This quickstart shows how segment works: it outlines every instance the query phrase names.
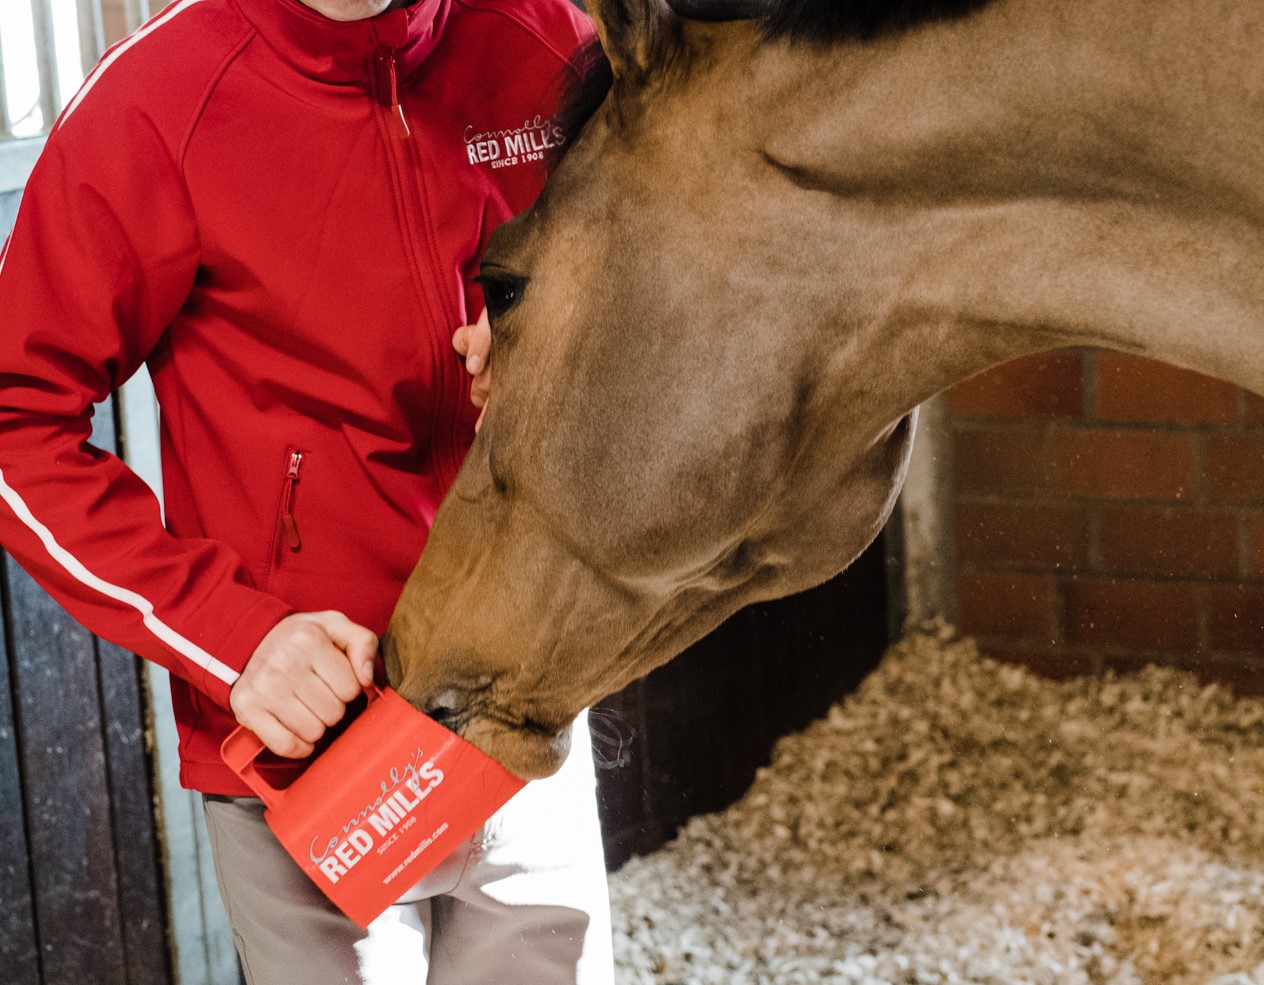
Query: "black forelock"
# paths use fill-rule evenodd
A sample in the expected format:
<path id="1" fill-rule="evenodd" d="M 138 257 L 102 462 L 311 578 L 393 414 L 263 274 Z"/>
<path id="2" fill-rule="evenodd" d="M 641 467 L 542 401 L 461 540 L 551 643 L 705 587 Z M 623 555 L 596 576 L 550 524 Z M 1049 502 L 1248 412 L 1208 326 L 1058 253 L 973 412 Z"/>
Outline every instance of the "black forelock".
<path id="1" fill-rule="evenodd" d="M 565 137 L 564 141 L 553 149 L 550 170 L 555 166 L 586 123 L 602 103 L 613 85 L 612 68 L 595 36 L 575 53 L 571 61 L 572 72 L 563 93 L 557 121 Z"/>
<path id="2" fill-rule="evenodd" d="M 785 39 L 829 44 L 852 40 L 871 40 L 913 28 L 922 24 L 964 17 L 988 5 L 993 0 L 782 0 L 765 19 L 766 34 L 771 39 Z"/>

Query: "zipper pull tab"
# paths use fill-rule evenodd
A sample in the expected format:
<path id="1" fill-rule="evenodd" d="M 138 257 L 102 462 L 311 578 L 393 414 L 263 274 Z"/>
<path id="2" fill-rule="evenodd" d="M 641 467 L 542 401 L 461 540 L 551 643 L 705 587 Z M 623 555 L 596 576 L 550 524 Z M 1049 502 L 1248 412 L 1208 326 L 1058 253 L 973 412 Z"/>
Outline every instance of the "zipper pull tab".
<path id="1" fill-rule="evenodd" d="M 398 136 L 402 139 L 407 139 L 411 132 L 404 110 L 399 100 L 398 83 L 398 75 L 394 49 L 388 49 L 379 55 L 379 59 L 384 65 L 386 73 L 386 87 L 390 111 Z"/>
<path id="2" fill-rule="evenodd" d="M 281 522 L 287 545 L 292 550 L 296 551 L 300 549 L 301 543 L 293 511 L 295 486 L 299 480 L 303 457 L 303 453 L 299 451 L 293 451 L 289 459 L 283 492 Z"/>

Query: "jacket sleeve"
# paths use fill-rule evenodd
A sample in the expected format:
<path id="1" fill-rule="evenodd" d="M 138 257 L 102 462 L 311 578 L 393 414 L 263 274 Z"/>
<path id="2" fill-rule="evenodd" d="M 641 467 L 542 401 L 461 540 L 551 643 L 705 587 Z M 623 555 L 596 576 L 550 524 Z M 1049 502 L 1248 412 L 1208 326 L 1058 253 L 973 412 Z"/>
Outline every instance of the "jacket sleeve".
<path id="1" fill-rule="evenodd" d="M 200 262 L 197 229 L 173 149 L 139 109 L 126 119 L 93 117 L 85 108 L 53 133 L 24 193 L 12 233 L 0 253 L 0 544 L 80 622 L 97 634 L 162 665 L 227 707 L 228 692 L 263 635 L 291 610 L 282 601 L 251 588 L 241 559 L 217 541 L 176 539 L 164 529 L 157 498 L 120 460 L 90 444 L 92 408 L 139 369 L 187 298 Z"/>

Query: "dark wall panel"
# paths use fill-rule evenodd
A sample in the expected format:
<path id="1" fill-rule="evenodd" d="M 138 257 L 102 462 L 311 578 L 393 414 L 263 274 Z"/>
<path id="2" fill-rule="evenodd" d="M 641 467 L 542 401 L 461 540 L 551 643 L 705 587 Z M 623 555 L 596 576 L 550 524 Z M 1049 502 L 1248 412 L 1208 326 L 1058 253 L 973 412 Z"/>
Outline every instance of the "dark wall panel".
<path id="1" fill-rule="evenodd" d="M 5 850 L 6 877 L 0 899 L 0 928 L 4 931 L 0 978 L 4 985 L 169 985 L 172 980 L 166 936 L 164 879 L 160 868 L 139 663 L 134 656 L 98 640 L 81 627 L 12 560 L 0 553 L 0 581 L 3 585 L 4 648 L 0 700 L 0 844 Z M 94 440 L 101 447 L 114 448 L 114 421 L 109 403 L 98 408 Z"/>
<path id="2" fill-rule="evenodd" d="M 0 981 L 14 985 L 36 985 L 39 981 L 39 950 L 35 934 L 34 911 L 30 888 L 30 864 L 15 717 L 7 631 L 0 635 L 0 853 L 3 860 L 0 864 L 0 945 Z M 8 612 L 8 593 L 6 589 L 0 595 L 4 611 Z M 4 570 L 0 570 L 0 586 L 5 585 Z M 5 556 L 0 552 L 0 564 Z"/>
<path id="3" fill-rule="evenodd" d="M 875 667 L 888 642 L 888 593 L 884 543 L 882 539 L 839 577 L 806 593 L 744 609 L 685 653 L 595 708 L 592 721 L 608 861 L 612 867 L 663 845 L 692 815 L 724 809 L 746 791 L 759 767 L 767 764 L 776 739 L 805 727 L 853 689 Z"/>
<path id="4" fill-rule="evenodd" d="M 158 862 L 160 854 L 156 831 L 139 662 L 133 654 L 105 641 L 98 640 L 99 672 L 103 708 L 107 710 L 106 749 L 122 931 L 128 985 L 167 985 L 172 979 L 166 936 L 163 875 Z"/>
<path id="5" fill-rule="evenodd" d="M 7 573 L 11 590 L 14 682 L 18 696 L 18 719 L 36 915 L 45 985 L 80 985 L 83 981 L 124 982 L 125 978 L 102 723 L 93 639 L 10 560 Z"/>

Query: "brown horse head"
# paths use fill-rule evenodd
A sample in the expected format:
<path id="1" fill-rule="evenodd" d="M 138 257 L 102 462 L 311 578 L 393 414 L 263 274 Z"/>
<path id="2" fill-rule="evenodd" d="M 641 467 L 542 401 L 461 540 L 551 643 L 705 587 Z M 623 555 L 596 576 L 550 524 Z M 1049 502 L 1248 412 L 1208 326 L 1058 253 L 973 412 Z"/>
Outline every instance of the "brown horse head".
<path id="1" fill-rule="evenodd" d="M 611 91 L 568 151 L 535 207 L 496 232 L 482 270 L 493 330 L 494 391 L 483 426 L 394 614 L 386 657 L 399 692 L 526 777 L 546 776 L 562 762 L 569 722 L 585 707 L 665 662 L 744 605 L 811 587 L 844 569 L 880 531 L 902 483 L 918 403 L 953 381 L 1008 358 L 1071 341 L 1148 351 L 1228 377 L 1241 353 L 1191 340 L 1179 326 L 1202 303 L 1203 325 L 1264 306 L 1191 248 L 1179 258 L 1183 293 L 1168 283 L 1156 245 L 1215 216 L 1184 188 L 1172 211 L 1149 210 L 1150 194 L 1176 188 L 1182 149 L 1198 145 L 1195 121 L 1174 121 L 1157 150 L 1120 123 L 1118 135 L 1090 111 L 1114 120 L 1140 89 L 1130 76 L 1112 90 L 1110 17 L 1144 21 L 1137 36 L 1188 29 L 1169 21 L 1180 0 L 931 2 L 882 5 L 833 2 L 735 5 L 741 15 L 773 8 L 765 19 L 714 22 L 718 5 L 690 4 L 682 16 L 655 0 L 606 0 L 593 11 L 615 75 Z M 1224 165 L 1214 177 L 1222 204 L 1239 173 Z M 1236 56 L 1219 37 L 1206 42 L 1219 60 Z M 1243 234 L 1233 257 L 1260 259 Z M 1232 231 L 1222 224 L 1215 242 L 1229 249 Z M 1072 5 L 1085 17 L 1071 29 L 1064 22 Z"/>

